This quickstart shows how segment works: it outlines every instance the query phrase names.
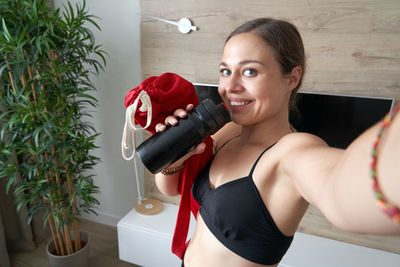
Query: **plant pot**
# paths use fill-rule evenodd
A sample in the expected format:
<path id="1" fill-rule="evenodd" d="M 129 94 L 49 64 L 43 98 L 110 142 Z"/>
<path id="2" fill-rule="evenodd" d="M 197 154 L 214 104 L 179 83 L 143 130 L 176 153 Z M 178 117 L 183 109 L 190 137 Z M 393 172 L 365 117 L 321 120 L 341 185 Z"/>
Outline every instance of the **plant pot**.
<path id="1" fill-rule="evenodd" d="M 70 255 L 62 256 L 55 255 L 51 252 L 55 251 L 55 248 L 53 240 L 49 241 L 46 247 L 46 251 L 51 265 L 53 267 L 88 267 L 89 260 L 90 238 L 87 232 L 80 232 L 80 239 L 86 243 L 80 250 Z M 73 233 L 71 233 L 72 240 L 74 237 Z"/>

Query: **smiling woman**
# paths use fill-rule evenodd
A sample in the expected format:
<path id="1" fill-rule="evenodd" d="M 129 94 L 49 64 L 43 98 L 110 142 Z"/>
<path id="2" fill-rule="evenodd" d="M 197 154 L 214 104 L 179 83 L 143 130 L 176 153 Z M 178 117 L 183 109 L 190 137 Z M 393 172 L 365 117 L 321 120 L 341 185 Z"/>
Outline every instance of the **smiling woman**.
<path id="1" fill-rule="evenodd" d="M 220 65 L 221 75 L 219 85 L 219 93 L 225 102 L 229 106 L 233 120 L 239 124 L 251 124 L 262 117 L 267 120 L 273 120 L 283 125 L 287 120 L 288 114 L 288 110 L 287 106 L 290 98 L 299 83 L 302 76 L 302 68 L 299 66 L 294 67 L 292 71 L 288 73 L 281 73 L 281 69 L 283 69 L 275 58 L 275 53 L 272 47 L 266 46 L 266 42 L 258 35 L 251 32 L 244 32 L 228 38 Z M 253 115 L 248 112 L 253 112 Z"/>
<path id="2" fill-rule="evenodd" d="M 296 66 L 298 66 L 297 71 L 301 71 L 297 86 L 292 90 L 289 105 L 289 109 L 294 109 L 296 105 L 296 93 L 301 86 L 304 75 L 306 71 L 306 59 L 302 39 L 297 29 L 287 22 L 280 22 L 269 19 L 256 19 L 244 24 L 243 24 L 236 29 L 228 36 L 227 41 L 228 41 L 234 36 L 243 33 L 255 32 L 262 42 L 271 48 L 275 58 L 279 65 L 280 70 L 284 76 L 288 76 Z M 268 26 L 258 27 L 267 20 L 269 20 Z M 264 62 L 255 60 L 256 62 L 262 65 L 266 63 Z M 282 34 L 281 30 L 286 34 Z M 287 42 L 288 38 L 291 42 Z"/>
<path id="3" fill-rule="evenodd" d="M 368 185 L 368 172 L 369 150 L 374 138 L 374 129 L 369 130 L 345 150 L 330 148 L 323 140 L 311 134 L 293 132 L 289 120 L 289 106 L 301 84 L 305 63 L 305 54 L 301 38 L 295 26 L 285 21 L 266 18 L 261 18 L 247 22 L 234 31 L 227 39 L 221 61 L 218 91 L 229 111 L 233 122 L 225 126 L 213 136 L 216 149 L 213 159 L 198 176 L 192 188 L 193 197 L 201 204 L 195 232 L 185 252 L 183 261 L 185 266 L 220 266 L 225 265 L 242 267 L 263 266 L 277 266 L 291 244 L 294 235 L 309 203 L 314 204 L 334 223 L 343 229 L 367 233 L 400 233 L 400 228 L 396 227 L 376 206 Z M 156 182 L 161 191 L 173 194 L 178 192 L 178 173 L 167 175 L 160 173 L 156 175 Z M 188 158 L 203 151 L 205 144 L 200 144 L 191 152 L 171 165 L 167 169 L 182 166 Z M 178 121 L 176 117 L 170 116 L 165 119 L 165 124 L 175 125 Z M 173 115 L 182 118 L 187 116 L 185 110 L 176 110 Z M 398 147 L 398 141 L 392 141 L 392 145 Z M 352 196 L 350 203 L 348 197 L 351 190 Z M 361 224 L 360 218 L 368 224 Z M 160 124 L 158 130 L 165 129 Z M 350 176 L 351 180 L 344 181 Z"/>

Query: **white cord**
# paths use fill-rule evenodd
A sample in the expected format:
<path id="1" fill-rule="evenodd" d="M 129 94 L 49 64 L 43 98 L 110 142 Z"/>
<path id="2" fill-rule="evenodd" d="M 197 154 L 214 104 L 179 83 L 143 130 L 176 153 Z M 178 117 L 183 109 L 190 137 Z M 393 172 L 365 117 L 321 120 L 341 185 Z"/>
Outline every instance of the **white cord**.
<path id="1" fill-rule="evenodd" d="M 146 129 L 150 125 L 152 116 L 152 107 L 150 98 L 146 91 L 142 90 L 133 103 L 126 109 L 125 121 L 121 143 L 121 149 L 123 158 L 128 161 L 134 159 L 134 165 L 137 187 L 139 203 L 141 204 L 141 202 L 143 199 L 140 192 L 140 188 L 138 176 L 136 157 L 135 158 L 136 150 L 136 131 Z M 134 125 L 136 110 L 140 99 L 143 105 L 138 109 L 142 112 L 147 112 L 147 118 L 145 127 L 138 127 Z M 130 156 L 127 155 L 127 151 L 130 147 L 130 140 L 131 138 L 133 147 L 132 150 L 132 155 Z"/>

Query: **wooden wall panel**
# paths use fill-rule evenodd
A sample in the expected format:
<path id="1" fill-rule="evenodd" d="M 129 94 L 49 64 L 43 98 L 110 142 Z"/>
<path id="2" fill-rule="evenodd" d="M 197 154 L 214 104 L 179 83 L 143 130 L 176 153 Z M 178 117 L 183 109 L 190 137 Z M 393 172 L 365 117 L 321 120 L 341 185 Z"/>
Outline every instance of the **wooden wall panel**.
<path id="1" fill-rule="evenodd" d="M 192 82 L 218 84 L 218 65 L 227 35 L 238 25 L 252 18 L 265 17 L 283 18 L 294 23 L 302 34 L 307 56 L 307 70 L 302 90 L 308 91 L 376 96 L 388 96 L 400 101 L 400 0 L 268 0 L 233 1 L 221 0 L 217 1 L 211 0 L 142 0 L 142 13 L 176 21 L 183 17 L 189 17 L 199 30 L 185 35 L 180 33 L 175 26 L 143 17 L 141 24 L 141 47 L 143 79 L 155 75 L 159 75 L 165 72 L 173 72 L 178 74 Z M 388 237 L 351 234 L 338 230 L 325 220 L 322 214 L 311 206 L 300 226 L 299 231 L 332 238 L 339 240 L 394 252 L 400 254 L 400 237 Z M 153 175 L 146 171 L 145 178 L 146 194 L 171 203 L 179 203 L 179 197 L 172 198 L 163 196 L 156 188 Z"/>
<path id="2" fill-rule="evenodd" d="M 184 35 L 178 32 L 175 26 L 145 18 L 142 21 L 142 62 L 144 78 L 153 75 L 157 75 L 168 71 L 177 73 L 193 82 L 218 83 L 218 64 L 226 37 L 233 28 L 248 19 L 265 16 L 287 19 L 297 25 L 303 37 L 308 60 L 308 69 L 302 90 L 377 96 L 391 96 L 400 101 L 400 1 L 395 0 L 371 1 L 307 1 L 303 0 L 269 1 L 258 0 L 248 1 L 190 1 L 178 0 L 168 1 L 144 0 L 142 4 L 143 13 L 174 20 L 187 16 L 199 27 L 199 31 Z"/>

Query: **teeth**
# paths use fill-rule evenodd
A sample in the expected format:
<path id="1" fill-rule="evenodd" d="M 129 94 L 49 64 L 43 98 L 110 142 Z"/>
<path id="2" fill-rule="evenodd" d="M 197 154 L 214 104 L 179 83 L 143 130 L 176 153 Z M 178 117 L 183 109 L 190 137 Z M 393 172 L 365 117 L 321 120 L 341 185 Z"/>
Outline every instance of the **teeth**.
<path id="1" fill-rule="evenodd" d="M 234 102 L 233 101 L 229 104 L 231 104 L 231 106 L 243 106 L 249 104 L 247 103 L 251 103 L 248 101 Z"/>

